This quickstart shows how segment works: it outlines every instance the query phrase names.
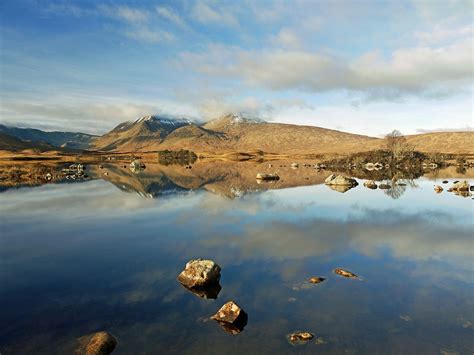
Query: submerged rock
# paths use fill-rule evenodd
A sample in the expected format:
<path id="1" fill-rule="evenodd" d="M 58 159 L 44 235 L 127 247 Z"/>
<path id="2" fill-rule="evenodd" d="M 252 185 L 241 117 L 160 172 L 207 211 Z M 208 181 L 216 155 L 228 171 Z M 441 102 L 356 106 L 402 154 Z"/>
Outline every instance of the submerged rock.
<path id="1" fill-rule="evenodd" d="M 449 181 L 445 180 L 441 182 L 444 184 L 447 184 L 448 182 Z"/>
<path id="2" fill-rule="evenodd" d="M 189 261 L 186 265 L 185 268 L 177 277 L 178 281 L 186 287 L 189 288 L 205 287 L 211 285 L 218 284 L 220 280 L 220 274 L 221 268 L 215 262 L 211 260 L 199 259 Z"/>
<path id="3" fill-rule="evenodd" d="M 220 308 L 210 319 L 217 321 L 225 331 L 234 334 L 238 334 L 243 330 L 246 325 L 248 320 L 248 316 L 244 310 L 240 307 L 233 301 L 229 301 Z"/>
<path id="4" fill-rule="evenodd" d="M 310 283 L 317 284 L 322 282 L 326 280 L 326 278 L 322 277 L 311 277 L 309 280 Z"/>
<path id="5" fill-rule="evenodd" d="M 387 184 L 380 184 L 379 187 L 379 189 L 391 189 L 391 185 Z"/>
<path id="6" fill-rule="evenodd" d="M 444 190 L 443 189 L 440 185 L 436 185 L 434 188 L 434 190 L 436 193 L 440 193 Z"/>
<path id="7" fill-rule="evenodd" d="M 303 344 L 314 338 L 314 334 L 313 334 L 309 332 L 304 332 L 298 331 L 296 332 L 290 333 L 288 336 L 289 341 L 294 344 Z"/>
<path id="8" fill-rule="evenodd" d="M 368 180 L 363 183 L 364 186 L 371 189 L 377 189 L 377 184 L 372 180 Z"/>
<path id="9" fill-rule="evenodd" d="M 358 186 L 358 182 L 354 179 L 343 175 L 341 175 L 332 174 L 326 178 L 325 183 L 326 185 L 347 186 Z"/>
<path id="10" fill-rule="evenodd" d="M 348 278 L 358 278 L 358 275 L 355 274 L 349 271 L 339 268 L 338 268 L 334 270 L 335 273 L 341 276 Z"/>
<path id="11" fill-rule="evenodd" d="M 86 347 L 86 352 L 85 350 L 86 355 L 106 355 L 111 354 L 114 350 L 117 344 L 117 342 L 114 336 L 108 332 L 102 331 L 94 334 L 90 339 Z"/>

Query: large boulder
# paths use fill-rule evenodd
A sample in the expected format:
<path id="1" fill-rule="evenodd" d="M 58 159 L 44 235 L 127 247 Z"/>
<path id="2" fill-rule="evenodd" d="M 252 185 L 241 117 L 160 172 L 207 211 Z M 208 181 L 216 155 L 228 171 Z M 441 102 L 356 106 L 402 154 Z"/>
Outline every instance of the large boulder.
<path id="1" fill-rule="evenodd" d="M 114 336 L 107 332 L 103 331 L 94 334 L 91 338 L 86 348 L 86 355 L 107 355 L 112 353 L 116 346 L 117 342 Z"/>
<path id="2" fill-rule="evenodd" d="M 199 259 L 195 259 L 197 260 L 192 260 L 187 263 L 184 270 L 179 274 L 177 278 L 179 282 L 188 288 L 199 288 L 206 287 L 212 285 L 218 284 L 220 280 L 220 276 L 221 267 L 211 260 Z"/>
<path id="3" fill-rule="evenodd" d="M 355 179 L 342 175 L 331 174 L 325 181 L 325 184 L 329 185 L 346 186 L 356 186 L 359 184 L 358 183 Z"/>
<path id="4" fill-rule="evenodd" d="M 222 327 L 226 331 L 233 334 L 237 334 L 241 332 L 247 323 L 248 317 L 245 311 L 240 307 L 233 301 L 229 301 L 220 308 L 215 315 L 212 316 L 211 319 L 217 321 Z"/>

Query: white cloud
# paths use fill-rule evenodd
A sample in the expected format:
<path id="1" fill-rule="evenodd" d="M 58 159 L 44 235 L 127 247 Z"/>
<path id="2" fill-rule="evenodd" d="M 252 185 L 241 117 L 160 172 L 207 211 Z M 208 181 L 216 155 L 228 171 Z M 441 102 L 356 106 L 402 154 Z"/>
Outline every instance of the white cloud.
<path id="1" fill-rule="evenodd" d="M 140 9 L 127 6 L 121 6 L 99 5 L 98 10 L 104 15 L 118 19 L 123 21 L 127 23 L 133 24 L 146 23 L 149 19 L 150 13 L 146 10 Z"/>
<path id="2" fill-rule="evenodd" d="M 158 15 L 167 20 L 174 23 L 179 26 L 184 28 L 187 27 L 187 26 L 183 19 L 172 9 L 167 7 L 161 6 L 157 6 L 155 9 Z"/>
<path id="3" fill-rule="evenodd" d="M 54 97 L 47 99 L 29 100 L 29 103 L 22 100 L 2 100 L 0 107 L 0 122 L 7 125 L 38 128 L 49 130 L 57 130 L 80 131 L 95 134 L 102 134 L 108 131 L 121 122 L 132 120 L 147 115 L 160 114 L 170 116 L 192 116 L 195 112 L 188 106 L 162 100 L 153 103 L 133 101 L 120 98 L 109 98 L 97 97 L 86 99 L 75 97 L 67 98 Z"/>
<path id="4" fill-rule="evenodd" d="M 202 23 L 208 24 L 208 23 L 224 25 L 225 26 L 234 26 L 238 25 L 238 21 L 232 13 L 231 7 L 227 7 L 223 8 L 219 7 L 215 4 L 212 5 L 206 1 L 202 0 L 197 0 L 194 6 L 193 11 L 193 15 L 196 20 Z"/>
<path id="5" fill-rule="evenodd" d="M 323 92 L 335 90 L 346 90 L 365 94 L 372 98 L 391 99 L 407 95 L 427 96 L 440 92 L 444 94 L 456 93 L 472 83 L 473 70 L 473 45 L 471 40 L 461 40 L 444 46 L 422 46 L 396 49 L 387 58 L 377 52 L 369 52 L 351 60 L 340 58 L 330 54 L 297 50 L 266 49 L 254 51 L 249 51 L 234 47 L 218 46 L 209 46 L 205 52 L 198 53 L 186 52 L 182 53 L 181 60 L 185 66 L 190 67 L 204 74 L 222 78 L 244 80 L 248 85 L 277 90 L 295 89 L 310 92 Z"/>
<path id="6" fill-rule="evenodd" d="M 295 32 L 295 31 L 289 28 L 285 27 L 280 30 L 276 36 L 272 37 L 272 42 L 278 46 L 282 46 L 284 48 L 298 48 L 302 47 L 303 44 L 301 39 Z"/>
<path id="7" fill-rule="evenodd" d="M 155 30 L 151 30 L 145 27 L 143 28 L 137 28 L 126 32 L 127 36 L 134 39 L 146 42 L 156 43 L 161 42 L 169 42 L 174 40 L 174 35 L 166 31 Z"/>
<path id="8" fill-rule="evenodd" d="M 474 26 L 469 25 L 456 28 L 452 28 L 440 26 L 436 26 L 432 31 L 424 32 L 418 31 L 414 33 L 415 37 L 421 42 L 427 44 L 434 44 L 448 40 L 463 38 L 472 39 L 474 32 Z"/>

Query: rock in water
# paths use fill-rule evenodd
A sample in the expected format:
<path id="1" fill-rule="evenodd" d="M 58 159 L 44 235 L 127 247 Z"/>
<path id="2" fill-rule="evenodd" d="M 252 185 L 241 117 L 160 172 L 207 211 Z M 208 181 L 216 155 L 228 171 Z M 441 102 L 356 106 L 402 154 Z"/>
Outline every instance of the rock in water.
<path id="1" fill-rule="evenodd" d="M 367 180 L 369 181 L 365 181 L 363 185 L 368 188 L 373 189 L 377 189 L 377 184 L 372 180 Z"/>
<path id="2" fill-rule="evenodd" d="M 177 278 L 179 282 L 188 288 L 203 287 L 219 283 L 220 279 L 220 274 L 221 268 L 214 261 L 210 260 L 200 259 L 195 259 L 197 260 L 192 260 L 187 263 L 184 270 L 179 274 Z"/>
<path id="3" fill-rule="evenodd" d="M 314 337 L 314 334 L 313 334 L 309 332 L 303 332 L 297 331 L 299 332 L 294 332 L 288 335 L 288 337 L 291 343 L 296 344 L 303 344 L 310 340 Z"/>
<path id="4" fill-rule="evenodd" d="M 326 278 L 320 277 L 311 277 L 309 280 L 310 283 L 317 284 L 322 282 L 326 280 Z"/>
<path id="5" fill-rule="evenodd" d="M 248 316 L 235 302 L 229 301 L 220 308 L 216 314 L 211 317 L 211 319 L 217 321 L 222 327 L 226 331 L 233 334 L 237 334 L 241 332 L 246 325 L 248 320 Z"/>
<path id="6" fill-rule="evenodd" d="M 276 174 L 265 174 L 259 173 L 256 175 L 256 179 L 259 180 L 269 181 L 274 180 L 278 180 L 281 178 Z"/>
<path id="7" fill-rule="evenodd" d="M 434 187 L 434 191 L 437 193 L 441 193 L 443 190 L 443 188 L 439 185 L 438 185 Z"/>
<path id="8" fill-rule="evenodd" d="M 379 189 L 391 189 L 391 185 L 387 184 L 380 184 L 379 187 Z"/>
<path id="9" fill-rule="evenodd" d="M 86 355 L 107 355 L 112 353 L 116 346 L 117 342 L 115 338 L 109 333 L 104 331 L 101 331 L 93 335 L 86 348 Z"/>
<path id="10" fill-rule="evenodd" d="M 338 268 L 334 270 L 335 273 L 341 276 L 348 278 L 357 278 L 359 277 L 355 274 L 349 271 L 339 268 Z"/>
<path id="11" fill-rule="evenodd" d="M 325 184 L 330 185 L 352 186 L 357 186 L 358 184 L 356 180 L 352 178 L 346 176 L 340 175 L 331 174 L 325 181 Z"/>
<path id="12" fill-rule="evenodd" d="M 462 182 L 457 182 L 451 187 L 452 191 L 456 191 L 460 192 L 469 191 L 470 187 L 468 181 L 464 181 Z"/>

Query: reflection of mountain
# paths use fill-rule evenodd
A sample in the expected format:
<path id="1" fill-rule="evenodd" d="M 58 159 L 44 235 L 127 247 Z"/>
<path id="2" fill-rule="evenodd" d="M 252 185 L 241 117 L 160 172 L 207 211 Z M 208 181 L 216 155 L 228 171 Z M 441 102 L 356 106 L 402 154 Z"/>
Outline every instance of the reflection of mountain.
<path id="1" fill-rule="evenodd" d="M 315 169 L 307 167 L 294 170 L 289 167 L 289 162 L 282 162 L 276 167 L 269 167 L 269 163 L 242 162 L 238 163 L 232 162 L 198 163 L 193 165 L 192 170 L 178 165 L 171 165 L 147 164 L 146 169 L 136 174 L 132 173 L 129 169 L 116 165 L 104 165 L 104 171 L 108 171 L 106 175 L 97 176 L 112 183 L 124 191 L 134 191 L 144 196 L 155 197 L 172 193 L 178 193 L 191 190 L 203 189 L 230 198 L 240 197 L 249 193 L 271 189 L 277 189 L 307 185 L 319 184 L 323 182 L 327 174 L 326 172 L 319 173 Z M 277 171 L 280 177 L 280 181 L 264 182 L 258 182 L 255 175 L 259 172 L 270 172 Z"/>

